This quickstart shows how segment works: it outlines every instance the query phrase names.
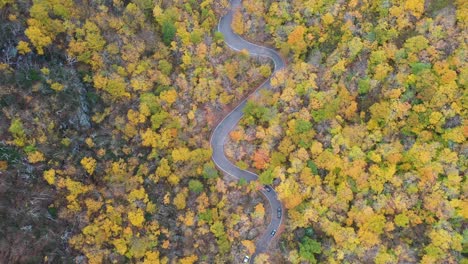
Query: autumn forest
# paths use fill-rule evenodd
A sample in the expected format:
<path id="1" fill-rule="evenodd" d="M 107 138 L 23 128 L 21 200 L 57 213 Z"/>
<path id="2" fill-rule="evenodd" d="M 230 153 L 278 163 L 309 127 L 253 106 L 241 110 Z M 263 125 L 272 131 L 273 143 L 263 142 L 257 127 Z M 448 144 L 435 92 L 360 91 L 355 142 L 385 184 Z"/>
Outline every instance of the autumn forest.
<path id="1" fill-rule="evenodd" d="M 0 0 L 0 263 L 143 263 L 147 264 L 198 263 L 424 263 L 468 263 L 468 183 L 466 178 L 468 149 L 467 93 L 468 71 L 467 58 L 468 2 L 463 0 L 245 0 L 235 9 L 228 0 Z M 243 101 L 242 117 L 222 143 L 227 160 L 239 168 L 259 175 L 256 181 L 228 174 L 214 161 L 211 137 L 217 125 Z M 228 36 L 217 26 L 228 11 L 232 13 L 231 31 L 250 42 L 277 52 L 286 65 L 277 71 L 273 60 L 227 44 Z M 275 194 L 282 207 L 277 211 L 263 193 Z M 282 221 L 270 236 L 269 223 L 278 218 Z M 269 88 L 255 90 L 266 81 Z M 266 234 L 269 243 L 258 242 Z"/>

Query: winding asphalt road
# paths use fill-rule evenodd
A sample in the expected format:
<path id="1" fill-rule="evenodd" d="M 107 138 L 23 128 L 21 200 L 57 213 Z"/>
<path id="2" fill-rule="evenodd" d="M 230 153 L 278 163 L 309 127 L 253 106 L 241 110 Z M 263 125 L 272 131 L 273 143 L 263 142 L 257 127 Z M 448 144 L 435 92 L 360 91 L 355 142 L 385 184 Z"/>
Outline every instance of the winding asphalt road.
<path id="1" fill-rule="evenodd" d="M 219 169 L 232 176 L 239 179 L 244 179 L 248 182 L 257 180 L 258 175 L 248 171 L 240 169 L 231 163 L 225 155 L 224 146 L 226 139 L 231 131 L 232 131 L 243 116 L 243 110 L 246 104 L 247 99 L 245 99 L 220 122 L 213 132 L 211 139 L 211 145 L 213 150 L 212 159 Z M 278 53 L 271 49 L 253 44 L 243 39 L 234 33 L 231 26 L 234 10 L 241 6 L 241 0 L 231 0 L 228 13 L 220 19 L 217 30 L 223 34 L 225 43 L 232 49 L 237 51 L 246 50 L 252 55 L 270 58 L 274 63 L 274 72 L 284 68 L 286 64 Z M 269 202 L 271 219 L 266 231 L 256 243 L 256 253 L 251 257 L 251 261 L 258 254 L 266 251 L 275 235 L 272 235 L 272 231 L 277 230 L 281 224 L 284 211 L 275 191 L 270 185 L 271 191 L 262 189 L 261 192 Z M 270 88 L 270 77 L 268 80 L 258 87 L 253 94 L 258 93 L 259 90 Z M 277 210 L 281 208 L 281 215 L 278 219 Z"/>

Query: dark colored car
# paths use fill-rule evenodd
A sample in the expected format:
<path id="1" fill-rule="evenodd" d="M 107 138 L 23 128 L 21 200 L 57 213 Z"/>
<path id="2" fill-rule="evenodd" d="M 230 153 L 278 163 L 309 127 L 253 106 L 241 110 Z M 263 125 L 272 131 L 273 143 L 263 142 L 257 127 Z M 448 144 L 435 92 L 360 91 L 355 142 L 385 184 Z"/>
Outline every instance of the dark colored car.
<path id="1" fill-rule="evenodd" d="M 279 208 L 277 208 L 277 217 L 280 218 L 281 218 L 282 214 L 282 210 L 279 206 Z"/>
<path id="2" fill-rule="evenodd" d="M 270 186 L 266 185 L 264 185 L 264 188 L 267 192 L 271 192 L 272 190 L 272 188 Z"/>
<path id="3" fill-rule="evenodd" d="M 276 233 L 277 232 L 275 228 L 274 230 L 272 230 L 271 234 L 273 237 Z"/>

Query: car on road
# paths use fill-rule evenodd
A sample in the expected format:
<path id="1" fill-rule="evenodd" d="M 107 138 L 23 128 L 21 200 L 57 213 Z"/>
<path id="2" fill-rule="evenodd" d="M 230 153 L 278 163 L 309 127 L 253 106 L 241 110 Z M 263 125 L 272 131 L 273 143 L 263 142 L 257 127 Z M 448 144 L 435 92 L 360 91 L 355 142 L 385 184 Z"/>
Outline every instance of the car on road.
<path id="1" fill-rule="evenodd" d="M 282 208 L 280 207 L 278 208 L 277 209 L 277 218 L 281 218 L 282 214 Z"/>
<path id="2" fill-rule="evenodd" d="M 246 255 L 243 260 L 243 263 L 248 263 L 250 259 L 250 257 Z"/>
<path id="3" fill-rule="evenodd" d="M 275 229 L 271 231 L 271 235 L 274 236 L 276 234 L 277 230 Z"/>
<path id="4" fill-rule="evenodd" d="M 270 186 L 266 185 L 264 185 L 264 188 L 267 192 L 271 192 L 272 190 L 272 188 Z"/>

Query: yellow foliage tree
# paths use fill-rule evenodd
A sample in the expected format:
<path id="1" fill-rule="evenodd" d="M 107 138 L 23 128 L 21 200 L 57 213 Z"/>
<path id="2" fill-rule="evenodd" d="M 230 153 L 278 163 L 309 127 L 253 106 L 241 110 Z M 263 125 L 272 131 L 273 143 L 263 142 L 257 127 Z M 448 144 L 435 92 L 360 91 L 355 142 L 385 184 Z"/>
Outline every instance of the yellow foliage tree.
<path id="1" fill-rule="evenodd" d="M 174 199 L 173 202 L 177 209 L 181 210 L 185 209 L 186 206 L 187 190 L 185 187 L 184 190 L 179 192 Z"/>
<path id="2" fill-rule="evenodd" d="M 296 54 L 296 55 L 300 55 L 301 54 L 306 50 L 307 46 L 307 45 L 304 39 L 304 35 L 306 30 L 304 26 L 298 26 L 289 34 L 287 43 L 288 43 Z"/>
<path id="3" fill-rule="evenodd" d="M 55 170 L 53 169 L 49 169 L 51 170 L 44 171 L 43 176 L 45 180 L 46 180 L 48 184 L 52 185 L 55 184 Z"/>
<path id="4" fill-rule="evenodd" d="M 18 45 L 17 46 L 18 53 L 23 54 L 23 55 L 27 53 L 31 52 L 31 50 L 29 46 L 29 43 L 23 41 L 19 41 Z"/>
<path id="5" fill-rule="evenodd" d="M 41 55 L 45 54 L 44 53 L 44 47 L 52 43 L 52 41 L 51 37 L 47 35 L 39 28 L 35 26 L 29 26 L 25 31 L 26 36 L 29 38 L 36 49 L 38 54 Z"/>
<path id="6" fill-rule="evenodd" d="M 57 82 L 53 82 L 51 85 L 51 89 L 52 89 L 57 92 L 62 91 L 64 87 L 64 85 Z"/>
<path id="7" fill-rule="evenodd" d="M 150 251 L 152 252 L 147 252 L 145 253 L 145 257 L 143 263 L 144 264 L 160 264 L 159 256 L 159 252 L 157 251 Z"/>
<path id="8" fill-rule="evenodd" d="M 195 255 L 192 255 L 188 256 L 179 260 L 181 261 L 178 263 L 185 264 L 191 264 L 195 263 L 198 259 L 199 258 Z"/>
<path id="9" fill-rule="evenodd" d="M 131 224 L 137 227 L 142 227 L 145 220 L 143 210 L 139 209 L 135 210 L 137 211 L 132 211 L 128 212 L 128 218 Z"/>
<path id="10" fill-rule="evenodd" d="M 172 153 L 172 157 L 174 161 L 174 162 L 183 161 L 187 161 L 190 157 L 190 151 L 188 148 L 182 147 L 183 148 L 178 148 L 173 150 Z"/>
<path id="11" fill-rule="evenodd" d="M 36 150 L 30 153 L 28 153 L 28 160 L 29 162 L 34 164 L 35 163 L 41 162 L 45 160 L 45 158 L 42 152 Z"/>
<path id="12" fill-rule="evenodd" d="M 334 18 L 332 14 L 331 13 L 327 13 L 322 17 L 322 21 L 323 21 L 325 25 L 330 25 L 334 22 Z"/>
<path id="13" fill-rule="evenodd" d="M 169 90 L 161 92 L 160 96 L 160 100 L 161 99 L 166 102 L 170 105 L 174 103 L 177 99 L 177 93 L 176 91 L 172 89 L 173 90 Z"/>
<path id="14" fill-rule="evenodd" d="M 410 13 L 416 17 L 416 18 L 420 18 L 424 11 L 424 5 L 425 1 L 423 0 L 406 0 L 404 6 L 406 10 L 412 12 Z"/>
<path id="15" fill-rule="evenodd" d="M 236 34 L 242 35 L 243 34 L 245 29 L 244 25 L 243 18 L 242 14 L 239 9 L 234 12 L 232 23 L 231 25 L 233 30 Z"/>
<path id="16" fill-rule="evenodd" d="M 291 209 L 297 206 L 303 201 L 303 197 L 300 191 L 300 187 L 296 181 L 292 178 L 288 178 L 280 184 L 277 189 L 279 197 L 284 204 L 287 209 Z"/>
<path id="17" fill-rule="evenodd" d="M 244 247 L 248 250 L 249 254 L 250 255 L 254 254 L 256 249 L 256 247 L 253 241 L 249 240 L 244 240 L 241 242 Z"/>
<path id="18" fill-rule="evenodd" d="M 84 157 L 81 161 L 80 163 L 89 175 L 93 174 L 96 167 L 96 163 L 97 163 L 95 159 L 91 157 Z"/>
<path id="19" fill-rule="evenodd" d="M 264 217 L 265 213 L 265 209 L 262 203 L 260 203 L 255 206 L 255 208 L 254 217 L 256 218 L 260 218 L 262 219 Z"/>

